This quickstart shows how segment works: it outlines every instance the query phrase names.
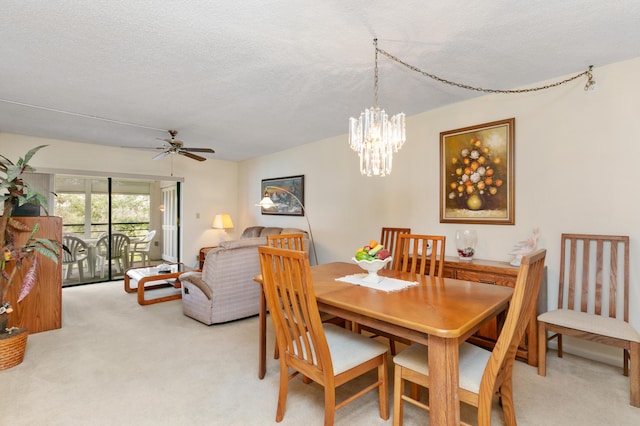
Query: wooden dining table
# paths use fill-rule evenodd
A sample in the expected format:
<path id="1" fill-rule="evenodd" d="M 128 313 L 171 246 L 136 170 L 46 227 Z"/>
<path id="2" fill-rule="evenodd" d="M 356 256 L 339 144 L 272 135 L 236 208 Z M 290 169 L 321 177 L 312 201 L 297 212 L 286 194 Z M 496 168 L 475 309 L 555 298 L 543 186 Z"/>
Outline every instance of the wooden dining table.
<path id="1" fill-rule="evenodd" d="M 319 310 L 345 319 L 352 322 L 370 326 L 382 331 L 428 346 L 428 362 L 430 375 L 429 412 L 431 425 L 460 425 L 460 402 L 458 394 L 459 372 L 459 357 L 458 346 L 482 326 L 506 309 L 514 289 L 507 287 L 460 280 L 419 275 L 391 270 L 382 270 L 377 273 L 381 276 L 419 283 L 401 290 L 389 292 L 335 280 L 338 278 L 363 272 L 356 264 L 342 262 L 335 262 L 311 267 L 313 283 Z M 259 378 L 263 379 L 266 369 L 266 304 L 263 293 L 261 304 L 260 320 Z M 261 284 L 261 276 L 254 279 Z"/>

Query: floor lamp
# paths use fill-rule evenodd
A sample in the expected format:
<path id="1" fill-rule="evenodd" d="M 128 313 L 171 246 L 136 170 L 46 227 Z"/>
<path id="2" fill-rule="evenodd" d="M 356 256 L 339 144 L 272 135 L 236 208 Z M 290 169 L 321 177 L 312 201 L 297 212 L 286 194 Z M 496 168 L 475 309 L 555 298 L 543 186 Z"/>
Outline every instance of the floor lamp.
<path id="1" fill-rule="evenodd" d="M 273 186 L 266 186 L 265 189 L 264 198 L 256 205 L 265 208 L 272 208 L 277 206 L 269 196 L 268 191 L 269 189 L 273 189 L 284 192 L 292 196 L 295 200 L 300 206 L 302 210 L 308 226 L 310 239 L 312 245 L 314 257 L 317 266 L 318 262 L 314 239 L 306 210 L 303 204 L 297 196 L 291 192 L 281 187 Z"/>

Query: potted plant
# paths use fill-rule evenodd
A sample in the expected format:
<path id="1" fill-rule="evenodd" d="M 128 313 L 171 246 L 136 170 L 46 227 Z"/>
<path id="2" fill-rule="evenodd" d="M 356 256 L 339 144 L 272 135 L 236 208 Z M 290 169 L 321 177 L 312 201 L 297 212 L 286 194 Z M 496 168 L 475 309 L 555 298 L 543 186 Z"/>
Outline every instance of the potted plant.
<path id="1" fill-rule="evenodd" d="M 28 268 L 22 281 L 17 302 L 22 301 L 37 283 L 37 270 L 38 258 L 35 253 L 40 253 L 57 264 L 61 245 L 59 242 L 35 237 L 40 225 L 30 227 L 11 215 L 15 207 L 29 203 L 33 203 L 46 209 L 47 202 L 45 197 L 34 190 L 24 178 L 23 173 L 36 171 L 28 163 L 36 152 L 47 145 L 43 145 L 32 149 L 15 163 L 0 154 L 0 200 L 3 205 L 3 212 L 0 218 L 1 259 L 0 292 L 0 370 L 19 364 L 22 360 L 27 333 L 27 329 L 10 328 L 6 326 L 9 316 L 13 310 L 7 299 L 9 290 L 18 280 L 18 272 L 23 268 Z M 26 243 L 20 245 L 16 244 L 16 237 L 17 233 L 30 233 Z"/>

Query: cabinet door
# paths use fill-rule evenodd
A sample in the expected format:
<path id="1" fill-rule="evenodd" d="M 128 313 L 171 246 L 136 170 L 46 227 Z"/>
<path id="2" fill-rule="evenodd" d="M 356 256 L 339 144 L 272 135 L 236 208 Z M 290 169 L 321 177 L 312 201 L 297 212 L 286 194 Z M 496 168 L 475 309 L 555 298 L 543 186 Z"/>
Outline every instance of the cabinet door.
<path id="1" fill-rule="evenodd" d="M 17 281 L 11 288 L 7 295 L 7 299 L 14 308 L 8 325 L 28 329 L 30 334 L 55 329 L 61 328 L 62 269 L 60 260 L 57 264 L 38 253 L 37 282 L 29 294 L 21 302 L 17 303 L 21 284 L 27 269 L 26 264 L 17 274 Z M 60 217 L 46 216 L 44 217 L 16 217 L 15 219 L 32 228 L 37 222 L 40 227 L 34 237 L 45 238 L 58 241 L 62 241 L 62 221 Z M 16 233 L 16 241 L 19 245 L 25 243 L 30 234 L 26 232 Z"/>
<path id="2" fill-rule="evenodd" d="M 470 281 L 496 285 L 507 286 L 513 288 L 515 285 L 515 277 L 503 275 L 463 270 L 456 270 L 456 274 L 455 278 Z M 506 313 L 493 319 L 477 331 L 474 335 L 473 341 L 478 344 L 491 350 L 496 343 L 501 327 L 501 322 L 505 320 Z M 526 358 L 528 349 L 526 332 L 520 344 L 518 354 L 521 357 Z"/>

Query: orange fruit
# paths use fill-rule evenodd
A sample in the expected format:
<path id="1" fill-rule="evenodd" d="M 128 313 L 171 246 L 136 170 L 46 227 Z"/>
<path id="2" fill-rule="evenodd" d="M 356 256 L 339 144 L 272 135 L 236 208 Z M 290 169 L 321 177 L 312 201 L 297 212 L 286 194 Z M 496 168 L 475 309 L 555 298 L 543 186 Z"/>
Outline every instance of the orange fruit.
<path id="1" fill-rule="evenodd" d="M 378 244 L 378 243 L 375 239 L 371 239 L 369 243 L 369 247 L 372 248 L 376 247 Z"/>

